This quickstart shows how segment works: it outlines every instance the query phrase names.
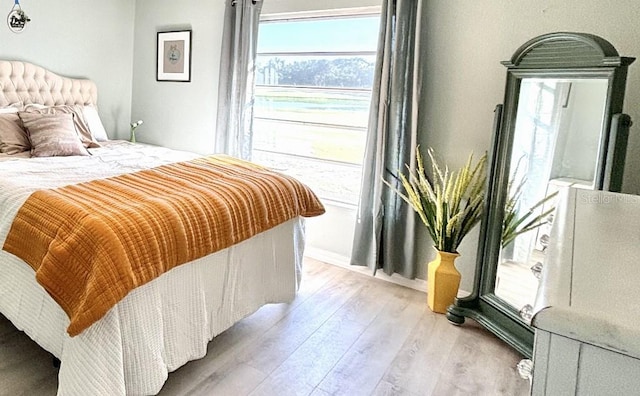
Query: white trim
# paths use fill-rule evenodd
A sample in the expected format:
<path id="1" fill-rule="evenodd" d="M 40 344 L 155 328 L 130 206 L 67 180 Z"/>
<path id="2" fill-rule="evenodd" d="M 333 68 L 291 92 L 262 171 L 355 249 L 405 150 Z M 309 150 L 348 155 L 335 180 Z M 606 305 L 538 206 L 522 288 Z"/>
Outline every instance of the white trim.
<path id="1" fill-rule="evenodd" d="M 288 21 L 306 19 L 318 19 L 342 17 L 352 17 L 374 15 L 379 15 L 381 12 L 381 6 L 369 6 L 367 7 L 363 7 L 345 8 L 329 10 L 318 10 L 310 11 L 290 12 L 280 13 L 262 14 L 260 17 L 260 22 L 279 21 Z"/>
<path id="2" fill-rule="evenodd" d="M 305 249 L 304 255 L 319 261 L 334 265 L 359 273 L 370 276 L 372 276 L 372 271 L 367 267 L 349 265 L 350 261 L 349 257 L 344 256 L 322 249 L 307 246 Z M 425 280 L 417 279 L 412 280 L 403 277 L 397 274 L 390 276 L 381 271 L 376 271 L 375 279 L 376 278 L 387 281 L 426 293 L 427 287 L 427 283 Z"/>
<path id="3" fill-rule="evenodd" d="M 318 248 L 308 246 L 305 247 L 304 256 L 343 268 L 372 277 L 372 271 L 367 267 L 350 265 L 350 258 L 333 252 Z M 376 278 L 426 293 L 427 289 L 427 281 L 420 279 L 409 279 L 396 274 L 390 276 L 382 271 L 376 271 L 375 279 Z M 458 292 L 458 297 L 463 297 L 468 296 L 470 292 L 460 289 Z"/>

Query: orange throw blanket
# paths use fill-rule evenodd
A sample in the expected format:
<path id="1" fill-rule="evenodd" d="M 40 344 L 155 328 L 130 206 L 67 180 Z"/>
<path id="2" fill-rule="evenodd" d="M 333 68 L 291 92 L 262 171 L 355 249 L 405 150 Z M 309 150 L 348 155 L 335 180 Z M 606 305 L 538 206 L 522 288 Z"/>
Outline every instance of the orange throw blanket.
<path id="1" fill-rule="evenodd" d="M 55 189 L 35 191 L 19 210 L 3 248 L 22 259 L 35 269 L 37 280 L 71 318 L 67 332 L 74 337 L 100 318 L 133 289 L 150 281 L 172 268 L 228 247 L 298 216 L 315 216 L 324 213 L 324 208 L 313 192 L 297 180 L 250 163 L 225 156 L 214 156 L 159 167 L 130 174 Z"/>

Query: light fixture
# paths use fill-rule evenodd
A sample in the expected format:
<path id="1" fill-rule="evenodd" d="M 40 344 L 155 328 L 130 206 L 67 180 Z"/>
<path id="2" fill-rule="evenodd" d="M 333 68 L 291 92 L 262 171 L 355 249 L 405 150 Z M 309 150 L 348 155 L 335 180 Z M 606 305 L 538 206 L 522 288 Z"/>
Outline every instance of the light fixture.
<path id="1" fill-rule="evenodd" d="M 11 31 L 15 33 L 19 33 L 23 31 L 25 27 L 27 22 L 31 21 L 30 19 L 22 9 L 20 5 L 19 0 L 15 0 L 15 2 L 7 17 L 7 23 Z"/>

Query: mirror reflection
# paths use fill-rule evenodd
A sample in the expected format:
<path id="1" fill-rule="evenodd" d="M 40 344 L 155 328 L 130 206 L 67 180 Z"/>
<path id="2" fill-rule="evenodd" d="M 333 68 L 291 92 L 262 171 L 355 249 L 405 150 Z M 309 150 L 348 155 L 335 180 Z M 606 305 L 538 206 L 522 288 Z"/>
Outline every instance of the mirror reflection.
<path id="1" fill-rule="evenodd" d="M 495 294 L 515 308 L 525 320 L 529 319 L 529 310 L 534 302 L 538 286 L 539 274 L 544 261 L 544 256 L 555 204 L 555 193 L 560 187 L 569 185 L 592 189 L 596 187 L 596 170 L 600 168 L 599 160 L 609 80 L 605 78 L 558 79 L 554 78 L 523 78 L 521 81 L 511 155 L 507 201 L 500 254 L 495 285 Z"/>

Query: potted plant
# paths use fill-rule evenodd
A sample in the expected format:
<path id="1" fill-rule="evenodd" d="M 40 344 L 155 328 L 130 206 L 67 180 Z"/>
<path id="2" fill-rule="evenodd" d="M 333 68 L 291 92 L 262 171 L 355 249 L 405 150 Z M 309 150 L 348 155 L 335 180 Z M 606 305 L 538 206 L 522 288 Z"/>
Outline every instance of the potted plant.
<path id="1" fill-rule="evenodd" d="M 407 165 L 408 177 L 400 172 L 400 180 L 405 193 L 385 182 L 391 188 L 416 211 L 427 229 L 435 245 L 436 258 L 428 264 L 428 305 L 433 312 L 445 313 L 448 306 L 452 304 L 457 294 L 460 281 L 460 274 L 455 267 L 454 261 L 459 255 L 457 249 L 464 238 L 481 220 L 484 204 L 486 177 L 486 153 L 473 165 L 473 154 L 470 155 L 465 165 L 457 171 L 451 173 L 448 168 L 440 166 L 434 158 L 433 150 L 429 148 L 428 153 L 432 171 L 432 179 L 426 174 L 421 154 L 417 148 L 417 168 L 414 173 Z"/>

